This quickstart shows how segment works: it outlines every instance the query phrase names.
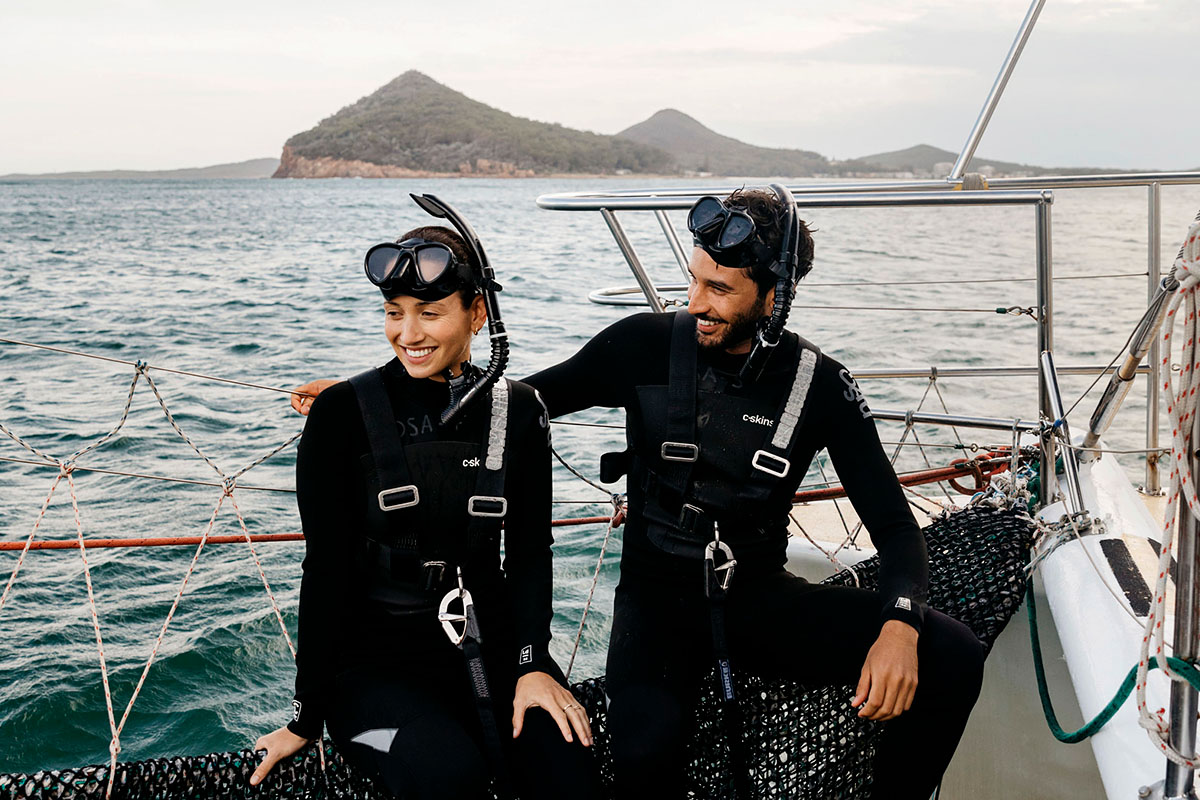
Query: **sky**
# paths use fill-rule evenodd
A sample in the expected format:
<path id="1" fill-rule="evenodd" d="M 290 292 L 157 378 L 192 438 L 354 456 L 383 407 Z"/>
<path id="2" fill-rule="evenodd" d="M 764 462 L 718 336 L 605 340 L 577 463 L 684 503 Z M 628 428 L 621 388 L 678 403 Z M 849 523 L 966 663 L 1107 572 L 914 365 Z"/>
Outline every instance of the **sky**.
<path id="1" fill-rule="evenodd" d="M 759 0 L 755 3 L 606 0 L 602 3 L 470 0 L 443 3 L 280 0 L 4 0 L 0 5 L 0 173 L 108 169 L 170 169 L 278 156 L 285 140 L 412 68 L 475 99 L 521 116 L 613 134 L 666 107 L 677 108 L 721 133 L 758 145 L 809 149 L 839 160 L 926 143 L 957 152 L 961 149 L 1027 10 L 1027 0 Z M 1195 0 L 1048 0 L 977 155 L 1045 166 L 1184 169 L 1200 167 L 1200 112 L 1195 77 L 1200 71 L 1200 3 Z"/>

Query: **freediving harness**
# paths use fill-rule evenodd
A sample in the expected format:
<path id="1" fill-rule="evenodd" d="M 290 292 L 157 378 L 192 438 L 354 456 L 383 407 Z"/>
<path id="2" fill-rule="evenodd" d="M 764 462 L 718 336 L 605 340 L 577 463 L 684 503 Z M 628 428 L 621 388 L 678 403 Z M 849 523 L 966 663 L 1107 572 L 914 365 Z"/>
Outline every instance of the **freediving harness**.
<path id="1" fill-rule="evenodd" d="M 455 570 L 455 585 L 441 598 L 436 619 L 452 644 L 463 652 L 491 766 L 501 791 L 507 786 L 506 761 L 481 648 L 482 636 L 472 596 L 465 586 L 461 562 L 471 553 L 495 547 L 508 504 L 504 492 L 511 388 L 507 380 L 500 380 L 490 388 L 491 407 L 486 440 L 481 455 L 477 449 L 478 471 L 472 493 L 467 499 L 465 535 L 455 540 L 449 538 L 462 526 L 420 517 L 422 495 L 407 458 L 406 448 L 432 447 L 450 454 L 452 463 L 470 450 L 456 449 L 452 443 L 436 442 L 405 446 L 398 431 L 395 410 L 388 395 L 381 367 L 365 371 L 351 378 L 370 444 L 376 491 L 368 510 L 365 560 L 393 580 L 415 583 L 426 595 L 440 590 L 451 567 Z M 450 609 L 455 601 L 461 602 L 461 613 Z M 392 512 L 401 512 L 408 518 L 391 519 Z"/>
<path id="2" fill-rule="evenodd" d="M 628 470 L 632 479 L 645 479 L 644 517 L 648 539 L 663 551 L 702 560 L 705 597 L 709 605 L 714 662 L 719 682 L 735 786 L 739 797 L 750 797 L 742 745 L 742 720 L 736 697 L 726 631 L 726 602 L 738 561 L 728 539 L 722 539 L 720 517 L 744 520 L 751 509 L 760 508 L 792 470 L 790 458 L 805 416 L 806 402 L 821 356 L 819 349 L 802 338 L 798 340 L 795 372 L 789 389 L 759 442 L 736 441 L 732 445 L 744 459 L 755 443 L 759 445 L 744 465 L 749 474 L 739 488 L 740 504 L 734 508 L 720 508 L 721 502 L 694 496 L 693 471 L 703 454 L 697 431 L 697 346 L 695 318 L 686 312 L 677 312 L 672 327 L 668 385 L 662 398 L 662 387 L 646 387 L 640 394 L 642 426 L 666 429 L 663 441 L 651 440 L 649 453 L 640 456 L 633 446 L 624 452 L 607 454 L 602 460 L 602 479 L 609 483 Z M 710 428 L 720 409 L 708 414 Z M 679 499 L 678 515 L 672 511 L 674 497 Z M 722 446 L 721 459 L 727 459 L 727 447 Z M 726 395 L 716 402 L 733 402 Z M 630 432 L 631 445 L 637 440 Z"/>

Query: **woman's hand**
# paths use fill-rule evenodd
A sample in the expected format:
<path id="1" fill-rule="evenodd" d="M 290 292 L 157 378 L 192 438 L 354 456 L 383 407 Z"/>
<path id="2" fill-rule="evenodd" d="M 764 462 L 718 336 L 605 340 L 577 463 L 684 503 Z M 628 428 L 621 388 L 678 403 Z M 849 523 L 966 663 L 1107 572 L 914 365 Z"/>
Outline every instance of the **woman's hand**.
<path id="1" fill-rule="evenodd" d="M 260 764 L 251 777 L 249 782 L 251 786 L 257 786 L 269 773 L 278 762 L 294 754 L 309 744 L 311 740 L 299 736 L 293 733 L 285 726 L 259 738 L 253 747 L 256 751 L 265 750 L 266 754 Z"/>
<path id="2" fill-rule="evenodd" d="M 318 379 L 305 384 L 292 390 L 291 399 L 291 406 L 297 413 L 307 416 L 313 402 L 320 393 L 340 381 L 328 379 Z"/>
<path id="3" fill-rule="evenodd" d="M 592 746 L 592 733 L 586 712 L 571 693 L 545 672 L 531 672 L 521 677 L 517 682 L 514 699 L 513 738 L 520 736 L 526 711 L 530 708 L 538 707 L 547 711 L 558 725 L 566 741 L 573 741 L 571 730 L 573 728 L 584 746 Z"/>

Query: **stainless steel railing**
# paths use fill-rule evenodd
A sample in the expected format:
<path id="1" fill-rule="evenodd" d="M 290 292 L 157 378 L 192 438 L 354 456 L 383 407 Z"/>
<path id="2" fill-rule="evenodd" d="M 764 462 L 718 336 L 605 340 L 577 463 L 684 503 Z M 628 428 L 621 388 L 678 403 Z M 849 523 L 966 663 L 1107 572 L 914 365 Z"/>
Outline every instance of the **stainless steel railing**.
<path id="1" fill-rule="evenodd" d="M 981 191 L 957 191 L 952 188 L 963 184 L 961 179 L 791 184 L 799 208 L 838 208 L 985 205 L 1032 205 L 1036 208 L 1038 308 L 1038 351 L 1053 349 L 1053 273 L 1052 269 L 1051 190 L 1145 186 L 1147 190 L 1147 298 L 1153 300 L 1161 284 L 1161 187 L 1165 185 L 1200 185 L 1200 171 L 1086 175 L 1046 176 L 993 179 L 987 182 L 988 189 Z M 565 193 L 538 197 L 538 206 L 549 210 L 600 211 L 638 282 L 636 287 L 613 287 L 592 292 L 591 300 L 616 305 L 648 304 L 652 310 L 662 311 L 674 303 L 663 293 L 682 291 L 682 284 L 656 285 L 648 274 L 617 216 L 618 212 L 653 211 L 680 270 L 686 275 L 686 251 L 666 211 L 687 208 L 700 196 L 730 192 L 730 186 L 704 186 Z M 1159 448 L 1161 357 L 1156 336 L 1150 342 L 1144 363 L 1135 373 L 1147 375 L 1145 447 L 1152 454 L 1146 458 L 1144 491 L 1160 493 L 1161 481 L 1155 453 Z M 1039 388 L 1042 411 L 1047 410 L 1043 380 Z M 907 375 L 875 375 L 874 377 L 916 377 Z M 983 372 L 963 372 L 959 375 L 983 375 Z M 645 301 L 629 297 L 640 292 Z"/>

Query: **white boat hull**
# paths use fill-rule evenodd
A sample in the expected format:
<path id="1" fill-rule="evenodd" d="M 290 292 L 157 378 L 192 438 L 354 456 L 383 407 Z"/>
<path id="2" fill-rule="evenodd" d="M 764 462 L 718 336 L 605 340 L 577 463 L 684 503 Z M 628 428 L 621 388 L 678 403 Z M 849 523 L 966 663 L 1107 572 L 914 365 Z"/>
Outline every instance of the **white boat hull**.
<path id="1" fill-rule="evenodd" d="M 1140 788 L 1162 780 L 1166 762 L 1139 725 L 1133 697 L 1088 744 L 1064 745 L 1051 735 L 1041 709 L 1031 655 L 1027 616 L 1022 608 L 996 642 L 987 664 L 983 691 L 943 785 L 943 797 L 969 797 L 980 800 L 1020 800 L 1043 797 L 1107 797 L 1111 800 L 1133 800 Z M 1122 538 L 1144 571 L 1152 567 L 1153 549 L 1146 539 L 1161 539 L 1161 522 L 1153 517 L 1113 457 L 1082 467 L 1085 503 L 1094 518 L 1104 521 L 1105 532 L 1061 545 L 1042 563 L 1035 586 L 1040 611 L 1039 628 L 1051 696 L 1062 727 L 1072 731 L 1105 707 L 1136 660 L 1143 632 L 1124 593 L 1100 544 L 1102 539 Z M 798 535 L 789 545 L 789 570 L 817 581 L 834 571 L 824 553 Z M 841 524 L 829 507 L 800 507 L 799 521 L 812 536 L 817 529 L 826 534 L 816 540 L 828 550 L 831 541 L 840 539 Z M 1152 675 L 1149 696 L 1154 708 L 1167 706 L 1168 687 L 1161 675 Z M 846 548 L 837 554 L 842 563 L 853 564 L 874 554 L 872 548 Z M 1045 508 L 1042 518 L 1055 521 L 1064 513 L 1061 503 Z M 840 535 L 831 535 L 831 520 Z"/>

